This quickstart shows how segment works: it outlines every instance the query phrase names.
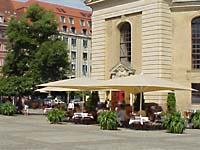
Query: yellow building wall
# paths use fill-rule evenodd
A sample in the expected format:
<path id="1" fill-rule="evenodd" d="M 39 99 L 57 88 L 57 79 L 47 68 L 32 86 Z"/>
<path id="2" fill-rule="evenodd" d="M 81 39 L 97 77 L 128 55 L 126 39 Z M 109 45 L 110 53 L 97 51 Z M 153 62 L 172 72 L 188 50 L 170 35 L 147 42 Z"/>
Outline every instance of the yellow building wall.
<path id="1" fill-rule="evenodd" d="M 192 60 L 191 56 L 192 52 L 192 47 L 191 34 L 192 36 L 191 29 L 191 23 L 192 19 L 200 15 L 199 11 L 174 11 L 173 13 L 172 11 L 173 27 L 173 77 L 173 81 L 189 87 L 191 86 L 191 83 L 200 83 L 200 70 L 193 70 L 192 67 Z M 199 105 L 195 105 L 191 103 L 191 92 L 182 91 L 178 91 L 176 92 L 177 104 L 177 109 L 183 111 L 181 110 L 192 109 L 200 109 Z"/>
<path id="2" fill-rule="evenodd" d="M 142 72 L 160 78 L 173 81 L 190 87 L 192 83 L 198 83 L 200 80 L 200 72 L 191 69 L 191 19 L 200 15 L 199 10 L 196 6 L 196 10 L 180 9 L 176 12 L 176 7 L 172 8 L 172 1 L 168 0 L 139 0 L 135 1 L 131 0 L 106 0 L 98 3 L 90 4 L 93 9 L 92 23 L 93 21 L 92 46 L 93 51 L 92 54 L 92 77 L 99 79 L 107 79 L 111 76 L 109 71 L 119 62 L 119 33 L 117 26 L 120 22 L 127 21 L 131 24 L 132 30 L 132 67 L 136 69 L 136 73 Z M 177 109 L 182 111 L 193 108 L 199 108 L 199 105 L 195 105 L 191 104 L 191 91 L 176 91 Z M 156 93 L 152 94 L 146 94 L 145 97 L 146 101 L 156 102 L 164 106 L 166 106 L 167 93 Z"/>

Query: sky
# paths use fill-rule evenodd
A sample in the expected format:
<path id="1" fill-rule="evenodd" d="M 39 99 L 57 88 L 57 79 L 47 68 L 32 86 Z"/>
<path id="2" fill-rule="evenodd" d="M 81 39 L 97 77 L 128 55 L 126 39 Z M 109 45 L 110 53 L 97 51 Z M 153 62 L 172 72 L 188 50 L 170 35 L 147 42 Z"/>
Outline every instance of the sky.
<path id="1" fill-rule="evenodd" d="M 90 10 L 91 12 L 91 8 L 85 5 L 83 1 L 84 0 L 39 0 L 42 1 L 52 3 L 60 5 L 63 5 L 72 7 L 86 10 Z M 16 0 L 19 1 L 21 1 L 24 2 L 28 0 Z"/>

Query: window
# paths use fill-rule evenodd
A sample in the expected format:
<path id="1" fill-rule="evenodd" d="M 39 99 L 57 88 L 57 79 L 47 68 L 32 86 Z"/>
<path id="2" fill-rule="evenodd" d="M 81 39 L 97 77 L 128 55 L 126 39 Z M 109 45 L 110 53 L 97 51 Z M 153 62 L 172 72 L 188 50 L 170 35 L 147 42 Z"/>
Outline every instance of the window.
<path id="1" fill-rule="evenodd" d="M 88 21 L 88 25 L 91 29 L 92 26 L 92 22 L 90 21 Z"/>
<path id="2" fill-rule="evenodd" d="M 127 22 L 125 23 L 123 23 L 120 27 L 120 61 L 132 62 L 131 61 L 131 27 L 129 23 Z"/>
<path id="3" fill-rule="evenodd" d="M 88 44 L 88 40 L 83 40 L 83 47 L 86 48 L 89 46 L 86 44 Z"/>
<path id="4" fill-rule="evenodd" d="M 80 24 L 81 26 L 85 26 L 85 21 L 84 20 L 80 20 Z"/>
<path id="5" fill-rule="evenodd" d="M 71 32 L 75 34 L 76 32 L 76 28 L 75 27 L 71 27 Z"/>
<path id="6" fill-rule="evenodd" d="M 63 38 L 63 41 L 68 44 L 68 39 L 65 35 Z"/>
<path id="7" fill-rule="evenodd" d="M 65 26 L 62 26 L 62 30 L 63 32 L 67 32 L 67 26 L 63 25 Z"/>
<path id="8" fill-rule="evenodd" d="M 74 19 L 70 17 L 69 19 L 69 23 L 73 25 L 74 23 Z"/>
<path id="9" fill-rule="evenodd" d="M 72 63 L 71 66 L 72 71 L 72 75 L 75 75 L 76 69 L 76 64 Z"/>
<path id="10" fill-rule="evenodd" d="M 1 68 L 4 64 L 4 59 L 2 58 L 0 58 L 0 66 Z"/>
<path id="11" fill-rule="evenodd" d="M 87 74 L 87 65 L 85 64 L 83 65 L 82 66 L 82 72 L 83 76 L 86 76 Z"/>
<path id="12" fill-rule="evenodd" d="M 192 69 L 200 69 L 200 17 L 193 19 L 192 22 Z"/>
<path id="13" fill-rule="evenodd" d="M 71 54 L 71 56 L 72 60 L 76 59 L 76 52 L 72 51 Z"/>
<path id="14" fill-rule="evenodd" d="M 4 23 L 4 17 L 2 16 L 0 16 L 0 23 Z"/>
<path id="15" fill-rule="evenodd" d="M 71 41 L 72 46 L 74 46 L 75 48 L 76 44 L 76 39 L 72 38 Z"/>
<path id="16" fill-rule="evenodd" d="M 0 43 L 0 51 L 5 51 L 5 47 L 4 43 Z"/>
<path id="17" fill-rule="evenodd" d="M 200 83 L 192 83 L 192 88 L 197 90 L 199 91 L 192 91 L 192 104 L 199 104 L 200 102 Z"/>
<path id="18" fill-rule="evenodd" d="M 85 36 L 87 33 L 87 29 L 82 29 L 82 32 Z"/>
<path id="19" fill-rule="evenodd" d="M 60 16 L 60 21 L 61 23 L 65 23 L 65 17 L 64 16 Z"/>
<path id="20" fill-rule="evenodd" d="M 87 61 L 87 53 L 83 53 L 83 60 L 86 61 Z"/>

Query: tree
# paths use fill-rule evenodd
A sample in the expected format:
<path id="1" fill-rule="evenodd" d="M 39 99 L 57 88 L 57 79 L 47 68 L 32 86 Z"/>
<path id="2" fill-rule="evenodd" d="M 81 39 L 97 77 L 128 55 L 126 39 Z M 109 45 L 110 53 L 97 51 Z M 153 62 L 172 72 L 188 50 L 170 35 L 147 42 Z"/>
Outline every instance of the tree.
<path id="1" fill-rule="evenodd" d="M 94 91 L 94 93 L 93 91 L 86 102 L 86 108 L 90 111 L 95 111 L 96 107 L 97 107 L 98 103 L 100 100 L 99 95 L 97 91 Z"/>
<path id="2" fill-rule="evenodd" d="M 5 95 L 8 89 L 11 91 L 14 89 L 12 95 L 21 95 L 27 93 L 31 93 L 34 89 L 35 85 L 38 84 L 50 81 L 53 81 L 65 78 L 69 67 L 68 59 L 67 50 L 66 44 L 59 39 L 60 35 L 57 29 L 58 25 L 57 25 L 55 17 L 53 13 L 44 9 L 37 4 L 34 4 L 29 7 L 27 11 L 18 22 L 15 18 L 12 18 L 8 25 L 7 30 L 7 34 L 8 38 L 7 43 L 7 47 L 8 53 L 5 59 L 4 65 L 2 69 L 3 77 L 2 82 L 0 82 L 1 86 L 0 92 L 4 92 L 1 89 L 7 89 L 4 93 Z M 1 84 L 5 82 L 5 79 L 7 84 Z M 12 87 L 8 87 L 8 85 L 12 85 Z"/>
<path id="3" fill-rule="evenodd" d="M 176 112 L 176 102 L 175 93 L 168 93 L 167 102 L 167 106 L 169 114 L 170 113 Z"/>

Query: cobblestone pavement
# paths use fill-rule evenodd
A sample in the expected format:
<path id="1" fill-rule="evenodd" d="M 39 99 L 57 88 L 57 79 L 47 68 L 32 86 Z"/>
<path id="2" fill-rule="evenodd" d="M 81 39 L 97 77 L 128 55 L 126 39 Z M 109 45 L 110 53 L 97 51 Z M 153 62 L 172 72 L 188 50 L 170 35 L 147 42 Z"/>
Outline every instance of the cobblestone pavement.
<path id="1" fill-rule="evenodd" d="M 120 129 L 116 131 L 112 131 L 100 130 L 99 125 L 77 125 L 70 123 L 65 123 L 56 125 L 48 123 L 46 116 L 42 115 L 38 115 L 34 115 L 24 116 L 23 115 L 11 116 L 4 116 L 0 115 L 0 150 L 196 150 L 200 149 L 200 130 L 191 129 L 187 129 L 184 134 L 172 134 L 168 133 L 164 130 L 158 131 L 142 131 L 127 129 Z"/>

